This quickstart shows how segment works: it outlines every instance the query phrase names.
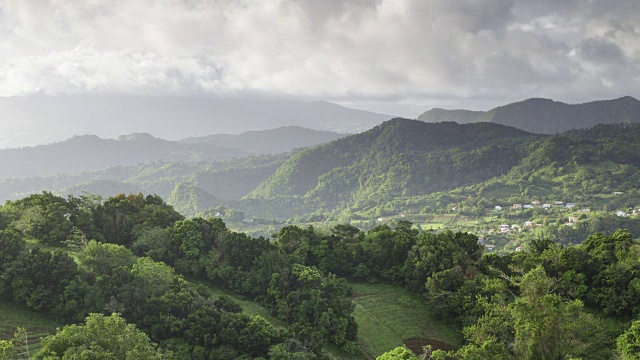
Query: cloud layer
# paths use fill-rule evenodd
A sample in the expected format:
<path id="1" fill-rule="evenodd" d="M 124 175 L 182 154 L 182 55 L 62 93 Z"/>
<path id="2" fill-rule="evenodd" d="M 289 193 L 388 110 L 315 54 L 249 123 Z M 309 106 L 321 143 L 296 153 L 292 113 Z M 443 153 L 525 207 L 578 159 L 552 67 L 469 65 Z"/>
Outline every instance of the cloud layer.
<path id="1" fill-rule="evenodd" d="M 345 103 L 409 112 L 427 106 L 483 108 L 523 98 L 539 96 L 573 102 L 640 94 L 640 3 L 636 0 L 565 0 L 483 0 L 320 0 L 90 0 L 0 0 L 0 97 L 36 93 L 107 93 L 157 95 L 216 95 L 259 94 L 333 100 Z"/>

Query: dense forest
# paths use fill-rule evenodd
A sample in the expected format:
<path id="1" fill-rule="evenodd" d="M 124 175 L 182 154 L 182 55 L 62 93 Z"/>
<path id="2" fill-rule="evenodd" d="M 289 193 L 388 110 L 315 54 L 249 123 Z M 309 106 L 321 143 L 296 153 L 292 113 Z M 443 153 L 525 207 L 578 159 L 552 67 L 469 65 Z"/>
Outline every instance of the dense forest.
<path id="1" fill-rule="evenodd" d="M 35 359 L 75 358 L 276 359 L 313 359 L 332 358 L 326 347 L 337 347 L 344 358 L 360 358 L 350 282 L 388 283 L 402 286 L 421 296 L 446 322 L 454 322 L 466 340 L 458 350 L 425 349 L 432 359 L 579 359 L 637 358 L 640 334 L 639 242 L 623 229 L 611 234 L 594 233 L 580 245 L 562 246 L 551 239 L 531 241 L 529 250 L 502 255 L 486 254 L 476 235 L 465 233 L 421 231 L 405 220 L 365 232 L 348 225 L 337 225 L 329 231 L 287 225 L 270 239 L 256 238 L 228 230 L 221 218 L 185 218 L 157 196 L 120 195 L 103 200 L 95 195 L 63 198 L 47 192 L 4 204 L 0 209 L 0 295 L 3 300 L 58 319 L 67 326 L 43 340 Z M 207 294 L 207 283 L 257 301 L 287 325 L 280 328 L 263 317 L 244 315 L 240 306 L 228 297 L 212 297 Z M 19 337 L 0 342 L 3 357 L 19 357 Z M 413 355 L 400 347 L 380 356 L 384 359 L 409 358 Z"/>

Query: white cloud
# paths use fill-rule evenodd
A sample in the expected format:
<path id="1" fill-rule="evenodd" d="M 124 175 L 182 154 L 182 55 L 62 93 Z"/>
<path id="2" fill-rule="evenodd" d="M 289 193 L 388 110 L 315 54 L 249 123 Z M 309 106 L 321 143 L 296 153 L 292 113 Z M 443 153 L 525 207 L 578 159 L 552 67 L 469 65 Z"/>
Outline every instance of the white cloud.
<path id="1" fill-rule="evenodd" d="M 577 101 L 628 94 L 638 97 L 640 65 L 640 6 L 636 0 L 600 1 L 452 0 L 240 0 L 136 0 L 84 1 L 62 0 L 0 0 L 0 95 L 7 96 L 37 92 L 52 93 L 102 92 L 157 95 L 259 93 L 329 99 L 356 104 L 393 103 L 394 109 L 403 104 L 442 102 L 463 108 L 466 101 L 479 107 L 535 96 Z"/>

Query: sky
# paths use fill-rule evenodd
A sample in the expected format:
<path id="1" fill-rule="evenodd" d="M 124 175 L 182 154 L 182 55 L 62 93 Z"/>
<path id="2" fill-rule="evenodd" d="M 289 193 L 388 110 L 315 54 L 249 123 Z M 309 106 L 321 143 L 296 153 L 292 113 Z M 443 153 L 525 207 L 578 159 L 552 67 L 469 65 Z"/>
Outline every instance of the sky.
<path id="1" fill-rule="evenodd" d="M 543 97 L 573 103 L 627 96 L 640 97 L 640 0 L 209 0 L 0 0 L 0 97 L 36 94 L 106 94 L 197 97 L 252 96 L 331 101 L 351 107 L 412 118 L 433 107 L 487 110 L 495 106 L 532 97 Z"/>

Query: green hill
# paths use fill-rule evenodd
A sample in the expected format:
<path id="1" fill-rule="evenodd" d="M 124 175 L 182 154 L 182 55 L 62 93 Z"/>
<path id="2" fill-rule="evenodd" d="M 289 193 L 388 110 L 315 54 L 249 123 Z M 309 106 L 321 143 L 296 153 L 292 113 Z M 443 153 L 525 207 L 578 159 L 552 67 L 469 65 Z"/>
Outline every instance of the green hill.
<path id="1" fill-rule="evenodd" d="M 211 208 L 221 205 L 222 201 L 218 198 L 212 195 L 201 188 L 190 183 L 183 182 L 178 184 L 177 184 L 167 199 L 167 203 L 171 205 L 180 213 L 186 216 L 192 216 Z"/>
<path id="2" fill-rule="evenodd" d="M 309 213 L 338 215 L 342 211 L 360 212 L 378 208 L 395 209 L 399 212 L 419 209 L 424 206 L 439 207 L 466 198 L 474 204 L 482 198 L 521 201 L 530 200 L 534 196 L 556 196 L 574 201 L 582 196 L 632 190 L 640 177 L 640 124 L 623 124 L 599 125 L 589 130 L 573 130 L 555 136 L 535 135 L 497 124 L 479 123 L 463 125 L 452 123 L 429 124 L 413 120 L 395 119 L 366 132 L 302 151 L 288 160 L 270 177 L 243 199 L 248 209 L 258 212 L 262 209 L 272 216 L 288 217 Z M 625 195 L 615 201 L 632 205 L 635 198 Z"/>
<path id="3" fill-rule="evenodd" d="M 299 197 L 321 201 L 323 206 L 334 207 L 341 203 L 347 203 L 360 207 L 372 206 L 397 197 L 416 196 L 478 182 L 509 171 L 526 154 L 512 151 L 517 144 L 530 141 L 532 135 L 520 130 L 499 125 L 483 123 L 464 125 L 449 123 L 427 124 L 419 121 L 403 119 L 393 119 L 369 131 L 302 151 L 285 162 L 274 174 L 244 198 L 255 200 L 288 197 Z"/>

